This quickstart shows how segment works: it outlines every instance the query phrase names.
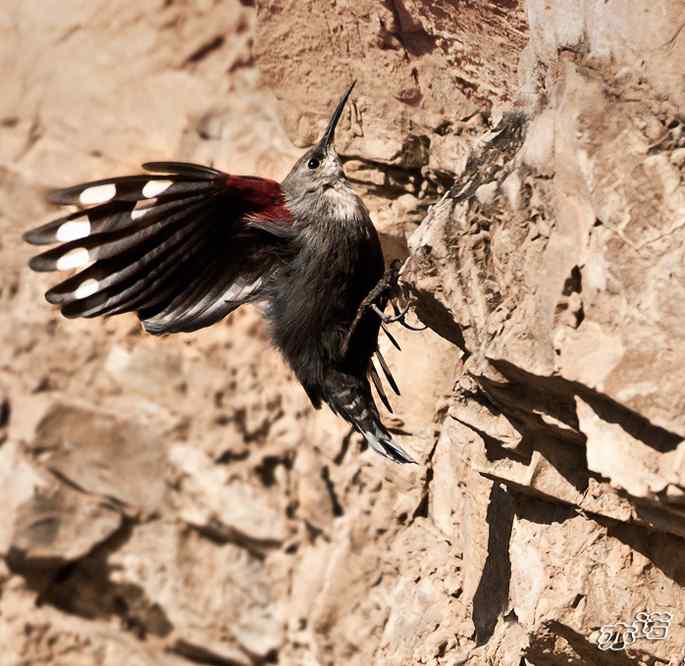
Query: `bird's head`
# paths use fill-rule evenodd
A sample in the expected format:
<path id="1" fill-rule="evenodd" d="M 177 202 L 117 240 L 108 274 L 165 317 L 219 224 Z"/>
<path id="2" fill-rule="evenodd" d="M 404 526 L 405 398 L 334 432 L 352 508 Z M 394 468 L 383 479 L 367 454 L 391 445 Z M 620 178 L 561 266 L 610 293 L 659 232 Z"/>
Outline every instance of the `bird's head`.
<path id="1" fill-rule="evenodd" d="M 294 199 L 308 198 L 312 196 L 321 197 L 328 193 L 333 194 L 342 186 L 348 188 L 341 161 L 333 146 L 335 130 L 355 83 L 354 82 L 342 97 L 332 115 L 328 125 L 320 141 L 299 158 L 283 182 L 284 190 Z"/>

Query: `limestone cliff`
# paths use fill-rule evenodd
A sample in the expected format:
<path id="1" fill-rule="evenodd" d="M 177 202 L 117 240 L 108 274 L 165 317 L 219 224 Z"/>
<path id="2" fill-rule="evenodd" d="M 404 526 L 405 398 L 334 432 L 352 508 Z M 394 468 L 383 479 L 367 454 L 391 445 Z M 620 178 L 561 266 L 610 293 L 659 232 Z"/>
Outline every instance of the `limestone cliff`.
<path id="1" fill-rule="evenodd" d="M 5 509 L 0 531 L 0 631 L 3 666 L 364 665 L 681 664 L 685 653 L 685 443 L 685 112 L 685 3 L 681 0 L 356 0 L 183 0 L 38 3 L 7 0 L 0 9 L 0 245 L 2 257 L 0 344 L 0 473 Z M 403 392 L 385 421 L 421 465 L 398 467 L 377 457 L 331 413 L 315 412 L 269 343 L 258 313 L 246 309 L 204 332 L 159 340 L 143 334 L 133 316 L 100 321 L 63 320 L 41 298 L 51 279 L 29 273 L 20 233 L 55 213 L 43 201 L 44 188 L 131 171 L 148 159 L 180 159 L 210 163 L 227 170 L 282 178 L 302 147 L 317 137 L 340 90 L 353 78 L 359 81 L 336 140 L 348 174 L 372 211 L 389 258 L 402 257 L 404 293 L 428 331 L 395 331 L 403 351 L 380 342 Z M 600 650 L 602 625 L 631 622 L 643 610 L 672 613 L 668 635 L 661 641 L 655 629 L 623 649 Z"/>

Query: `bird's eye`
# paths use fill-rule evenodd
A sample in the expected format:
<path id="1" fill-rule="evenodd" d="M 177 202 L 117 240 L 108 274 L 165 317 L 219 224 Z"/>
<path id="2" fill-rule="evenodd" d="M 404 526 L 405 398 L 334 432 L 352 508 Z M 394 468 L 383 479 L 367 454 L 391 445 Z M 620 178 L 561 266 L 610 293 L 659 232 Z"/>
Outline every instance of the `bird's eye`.
<path id="1" fill-rule="evenodd" d="M 317 158 L 313 158 L 309 160 L 307 164 L 308 168 L 313 170 L 318 168 L 320 166 L 320 162 Z"/>

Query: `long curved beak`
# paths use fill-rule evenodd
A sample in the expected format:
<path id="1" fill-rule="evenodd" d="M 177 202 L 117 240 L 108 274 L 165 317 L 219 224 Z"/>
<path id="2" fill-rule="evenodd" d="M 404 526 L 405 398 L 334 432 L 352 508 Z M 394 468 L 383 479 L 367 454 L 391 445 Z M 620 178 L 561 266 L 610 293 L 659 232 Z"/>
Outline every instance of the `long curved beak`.
<path id="1" fill-rule="evenodd" d="M 330 120 L 327 128 L 319 143 L 319 145 L 325 153 L 328 149 L 328 148 L 334 139 L 335 130 L 345 105 L 357 81 L 355 80 L 340 100 Z"/>

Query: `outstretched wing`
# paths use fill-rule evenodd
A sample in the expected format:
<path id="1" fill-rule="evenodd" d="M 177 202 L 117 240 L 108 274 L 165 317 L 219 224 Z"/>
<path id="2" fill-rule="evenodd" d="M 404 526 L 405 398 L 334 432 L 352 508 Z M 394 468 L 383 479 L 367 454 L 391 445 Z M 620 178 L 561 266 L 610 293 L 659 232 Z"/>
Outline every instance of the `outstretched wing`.
<path id="1" fill-rule="evenodd" d="M 138 175 L 90 182 L 51 193 L 53 203 L 80 205 L 81 209 L 23 234 L 26 241 L 36 245 L 61 243 L 56 247 L 31 258 L 30 267 L 37 271 L 80 271 L 47 291 L 46 300 L 59 305 L 65 317 L 91 317 L 136 311 L 146 330 L 154 334 L 190 331 L 215 323 L 240 305 L 259 298 L 261 288 L 275 266 L 279 251 L 291 232 L 291 219 L 279 184 L 273 180 L 229 175 L 205 166 L 175 162 L 144 163 L 143 168 L 161 175 Z"/>

